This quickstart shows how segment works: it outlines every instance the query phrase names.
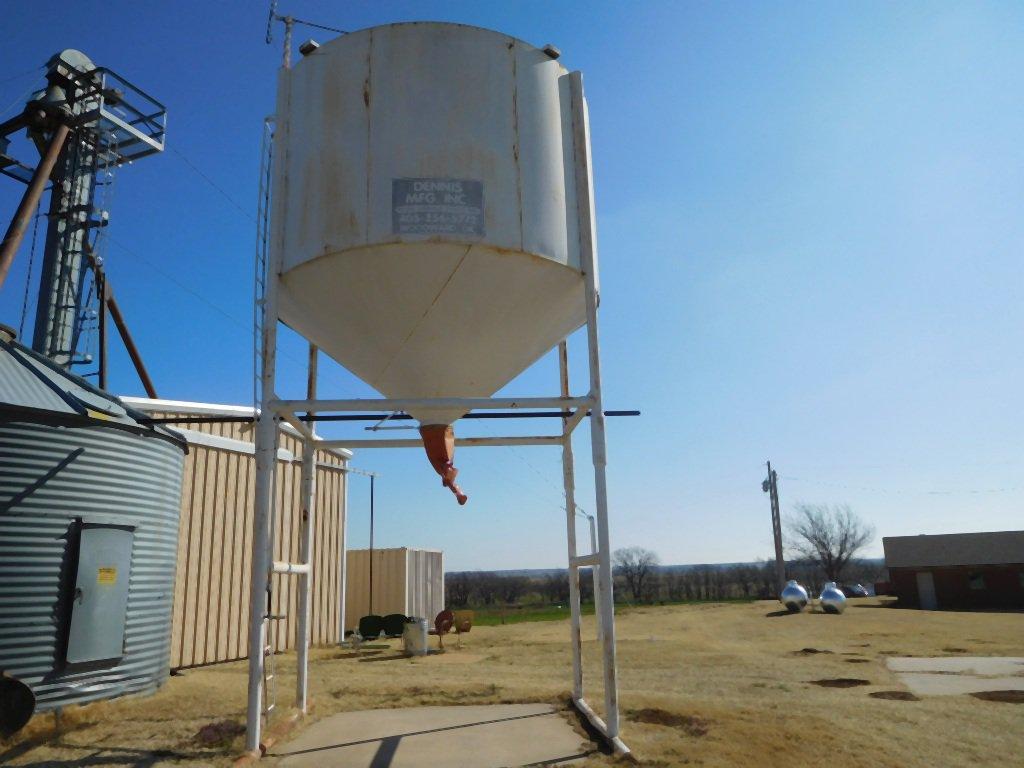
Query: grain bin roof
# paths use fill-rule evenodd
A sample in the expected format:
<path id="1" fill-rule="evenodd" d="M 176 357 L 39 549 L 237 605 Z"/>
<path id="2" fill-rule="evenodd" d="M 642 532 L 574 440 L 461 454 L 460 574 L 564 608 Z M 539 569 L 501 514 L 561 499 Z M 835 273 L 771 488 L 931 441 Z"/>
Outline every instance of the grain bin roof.
<path id="1" fill-rule="evenodd" d="M 913 567 L 933 567 L 1010 564 L 1024 563 L 1024 531 L 1006 531 L 1002 532 L 990 532 L 888 537 L 883 538 L 886 568 Z"/>
<path id="2" fill-rule="evenodd" d="M 145 415 L 126 406 L 116 397 L 97 388 L 84 379 L 61 368 L 47 358 L 12 340 L 0 337 L 0 420 L 48 424 L 56 426 L 96 426 L 120 429 L 167 439 L 185 448 L 186 444 L 182 437 L 170 429 L 152 427 L 139 422 Z"/>

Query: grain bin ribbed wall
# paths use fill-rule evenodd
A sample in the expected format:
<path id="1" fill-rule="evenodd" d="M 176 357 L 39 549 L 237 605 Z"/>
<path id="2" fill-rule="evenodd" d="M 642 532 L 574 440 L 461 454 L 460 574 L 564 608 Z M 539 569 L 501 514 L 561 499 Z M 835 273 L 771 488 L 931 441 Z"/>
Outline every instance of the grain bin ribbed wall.
<path id="1" fill-rule="evenodd" d="M 139 424 L 117 400 L 55 370 L 23 348 L 0 341 L 0 669 L 32 687 L 39 710 L 129 693 L 153 692 L 167 677 L 184 444 L 177 436 Z"/>

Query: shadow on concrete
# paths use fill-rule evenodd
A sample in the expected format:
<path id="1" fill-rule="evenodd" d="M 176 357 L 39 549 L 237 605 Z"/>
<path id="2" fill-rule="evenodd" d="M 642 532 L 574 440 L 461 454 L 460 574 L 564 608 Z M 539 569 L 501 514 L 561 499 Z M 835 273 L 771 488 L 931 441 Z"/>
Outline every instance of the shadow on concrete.
<path id="1" fill-rule="evenodd" d="M 281 758 L 373 743 L 382 742 L 378 752 L 371 764 L 371 768 L 385 768 L 389 766 L 400 741 L 404 738 L 457 730 L 512 721 L 551 716 L 558 713 L 549 711 L 543 712 L 470 722 L 392 735 L 338 743 L 298 750 L 274 752 L 274 757 Z M 567 755 L 542 764 L 555 764 L 572 758 Z M 378 758 L 383 759 L 382 755 L 386 755 L 387 762 L 378 762 Z M 595 750 L 583 754 L 590 754 Z"/>

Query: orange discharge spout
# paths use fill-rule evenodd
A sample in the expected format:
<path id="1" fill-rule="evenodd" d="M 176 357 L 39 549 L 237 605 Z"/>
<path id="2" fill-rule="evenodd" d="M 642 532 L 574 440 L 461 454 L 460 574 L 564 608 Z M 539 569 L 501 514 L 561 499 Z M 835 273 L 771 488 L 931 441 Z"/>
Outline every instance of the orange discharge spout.
<path id="1" fill-rule="evenodd" d="M 468 497 L 455 482 L 458 472 L 453 463 L 455 444 L 454 431 L 452 425 L 425 425 L 420 427 L 419 431 L 429 460 L 434 469 L 441 477 L 443 486 L 449 488 L 456 497 L 460 505 L 467 503 Z"/>

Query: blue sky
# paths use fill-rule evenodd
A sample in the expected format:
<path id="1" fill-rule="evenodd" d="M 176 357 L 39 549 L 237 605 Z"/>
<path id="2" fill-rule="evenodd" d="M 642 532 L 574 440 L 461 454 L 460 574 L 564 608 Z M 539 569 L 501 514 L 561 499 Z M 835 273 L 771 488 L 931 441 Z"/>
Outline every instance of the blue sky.
<path id="1" fill-rule="evenodd" d="M 882 535 L 1021 529 L 1024 497 L 1024 418 L 1021 414 L 1024 336 L 1024 156 L 1024 8 L 1014 3 L 433 3 L 282 0 L 281 8 L 298 17 L 348 29 L 410 19 L 450 20 L 494 28 L 539 45 L 550 42 L 562 49 L 564 65 L 584 71 L 591 112 L 602 278 L 602 331 L 606 406 L 643 409 L 642 418 L 609 420 L 609 474 L 613 543 L 651 547 L 667 562 L 727 562 L 771 553 L 768 499 L 759 489 L 768 457 L 778 469 L 784 514 L 797 502 L 848 503 Z M 251 283 L 258 152 L 262 117 L 273 112 L 278 47 L 263 44 L 266 8 L 263 2 L 7 2 L 0 60 L 0 111 L 23 95 L 42 72 L 27 72 L 62 47 L 77 47 L 168 104 L 170 151 L 119 171 L 112 203 L 107 269 L 162 397 L 232 403 L 251 402 Z M 443 547 L 448 569 L 556 566 L 564 562 L 565 522 L 556 449 L 461 450 L 457 462 L 471 503 L 459 509 L 417 451 L 362 452 L 354 465 L 379 472 L 377 544 Z M 28 262 L 27 243 L 0 294 L 0 321 L 18 324 Z M 558 368 L 550 355 L 507 387 L 510 394 L 554 394 Z M 281 394 L 302 394 L 304 346 L 285 335 Z M 363 546 L 368 532 L 366 480 L 352 479 L 350 544 Z M 339 396 L 373 396 L 372 391 L 336 366 L 325 365 L 321 391 Z M 581 428 L 576 442 L 582 507 L 592 508 L 588 433 Z M 123 353 L 115 346 L 112 387 L 122 394 L 142 394 Z M 0 179 L 0 213 L 11 215 L 21 188 Z M 586 348 L 577 334 L 570 351 L 581 364 Z M 459 428 L 466 434 L 495 434 L 480 423 Z M 575 366 L 574 389 L 585 391 L 583 365 Z"/>

